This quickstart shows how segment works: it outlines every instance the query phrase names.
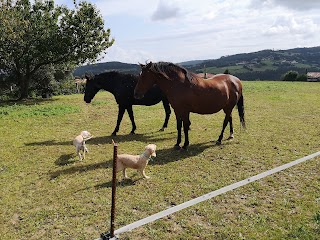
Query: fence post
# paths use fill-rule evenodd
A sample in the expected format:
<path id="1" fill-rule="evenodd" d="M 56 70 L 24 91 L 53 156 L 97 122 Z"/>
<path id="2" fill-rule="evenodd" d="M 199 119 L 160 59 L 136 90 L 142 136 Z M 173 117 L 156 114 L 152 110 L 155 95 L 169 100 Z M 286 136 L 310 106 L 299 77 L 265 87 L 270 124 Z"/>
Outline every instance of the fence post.
<path id="1" fill-rule="evenodd" d="M 110 232 L 111 233 L 102 233 L 100 237 L 103 240 L 119 239 L 114 235 L 115 227 L 115 217 L 116 199 L 116 188 L 117 180 L 116 176 L 117 172 L 116 173 L 117 163 L 117 159 L 118 145 L 112 140 L 113 146 L 114 144 L 113 159 L 113 165 L 112 184 L 112 192 L 111 211 Z"/>

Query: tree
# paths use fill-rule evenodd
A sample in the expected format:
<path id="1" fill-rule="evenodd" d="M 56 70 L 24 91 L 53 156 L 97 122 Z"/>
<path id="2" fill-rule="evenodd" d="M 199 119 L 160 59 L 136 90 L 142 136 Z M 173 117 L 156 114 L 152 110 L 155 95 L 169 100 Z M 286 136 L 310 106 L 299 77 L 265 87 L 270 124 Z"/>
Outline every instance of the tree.
<path id="1" fill-rule="evenodd" d="M 101 15 L 94 5 L 86 2 L 81 2 L 77 6 L 75 2 L 75 9 L 69 9 L 64 6 L 55 6 L 54 0 L 35 0 L 33 4 L 28 0 L 0 0 L 0 68 L 2 71 L 16 79 L 20 90 L 20 99 L 27 98 L 32 78 L 39 69 L 49 65 L 56 65 L 69 64 L 78 65 L 87 62 L 93 62 L 98 58 L 101 53 L 113 44 L 114 39 L 110 39 L 110 29 L 105 30 L 103 19 Z"/>
<path id="2" fill-rule="evenodd" d="M 298 72 L 294 71 L 289 71 L 284 75 L 283 80 L 284 81 L 296 81 L 296 80 L 298 76 Z"/>

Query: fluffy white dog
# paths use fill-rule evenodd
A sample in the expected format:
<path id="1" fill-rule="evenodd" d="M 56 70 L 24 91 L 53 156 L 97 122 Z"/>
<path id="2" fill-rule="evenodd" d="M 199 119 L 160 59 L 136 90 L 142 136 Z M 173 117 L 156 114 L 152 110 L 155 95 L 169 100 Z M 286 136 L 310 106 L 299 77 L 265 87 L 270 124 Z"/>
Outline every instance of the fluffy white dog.
<path id="1" fill-rule="evenodd" d="M 79 159 L 81 162 L 84 158 L 85 160 L 85 155 L 86 151 L 87 153 L 89 152 L 85 144 L 85 142 L 93 137 L 90 133 L 91 132 L 85 131 L 83 131 L 79 134 L 81 135 L 76 136 L 74 140 L 73 139 L 73 144 L 76 148 L 76 152 L 79 157 Z M 83 154 L 80 153 L 83 152 Z"/>
<path id="2" fill-rule="evenodd" d="M 154 144 L 150 144 L 145 147 L 145 151 L 140 155 L 121 154 L 117 156 L 117 168 L 116 172 L 123 171 L 123 177 L 124 179 L 128 179 L 128 177 L 126 173 L 126 168 L 129 168 L 136 169 L 141 173 L 143 177 L 147 179 L 151 177 L 145 175 L 145 169 L 151 157 L 156 157 L 156 145 Z"/>

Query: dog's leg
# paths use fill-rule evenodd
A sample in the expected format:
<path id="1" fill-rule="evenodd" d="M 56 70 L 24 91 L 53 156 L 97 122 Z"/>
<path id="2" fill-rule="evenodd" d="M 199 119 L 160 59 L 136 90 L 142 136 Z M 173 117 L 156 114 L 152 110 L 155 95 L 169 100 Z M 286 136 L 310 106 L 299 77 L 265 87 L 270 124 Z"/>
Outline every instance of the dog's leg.
<path id="1" fill-rule="evenodd" d="M 82 156 L 80 150 L 77 150 L 77 155 L 79 156 L 79 160 L 82 161 Z"/>
<path id="2" fill-rule="evenodd" d="M 85 144 L 84 142 L 83 148 L 84 146 L 84 151 L 88 153 L 89 153 L 88 149 Z"/>
<path id="3" fill-rule="evenodd" d="M 125 179 L 129 179 L 129 178 L 126 173 L 126 168 L 125 168 L 121 171 L 123 171 L 123 178 Z"/>
<path id="4" fill-rule="evenodd" d="M 139 170 L 143 176 L 144 178 L 149 179 L 150 177 L 146 175 L 144 169 L 143 170 Z"/>
<path id="5" fill-rule="evenodd" d="M 85 154 L 86 152 L 84 147 L 83 152 L 83 159 L 82 157 L 83 161 L 85 158 Z"/>

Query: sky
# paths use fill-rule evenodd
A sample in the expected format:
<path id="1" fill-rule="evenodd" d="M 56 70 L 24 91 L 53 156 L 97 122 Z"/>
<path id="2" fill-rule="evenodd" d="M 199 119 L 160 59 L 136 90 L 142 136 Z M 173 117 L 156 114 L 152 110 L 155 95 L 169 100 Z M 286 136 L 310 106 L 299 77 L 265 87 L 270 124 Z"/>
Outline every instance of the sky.
<path id="1" fill-rule="evenodd" d="M 111 29 L 111 37 L 115 39 L 114 43 L 101 58 L 100 62 L 117 61 L 127 63 L 144 63 L 148 61 L 165 61 L 177 63 L 194 60 L 216 59 L 228 55 L 253 52 L 267 49 L 282 50 L 300 47 L 309 47 L 320 46 L 320 13 L 320 0 L 211 0 L 85 0 L 95 5 L 104 19 L 105 29 Z M 56 0 L 55 4 L 71 6 L 71 0 Z"/>

